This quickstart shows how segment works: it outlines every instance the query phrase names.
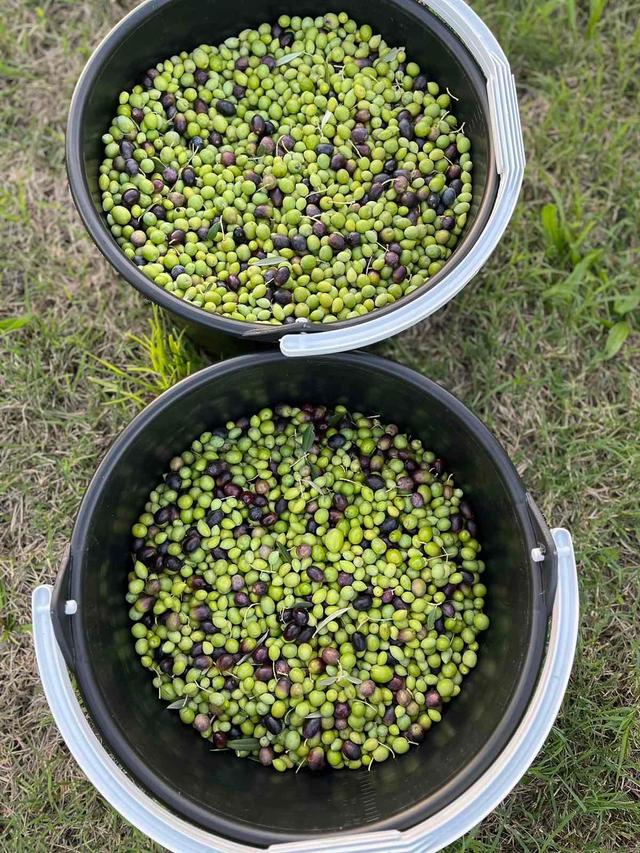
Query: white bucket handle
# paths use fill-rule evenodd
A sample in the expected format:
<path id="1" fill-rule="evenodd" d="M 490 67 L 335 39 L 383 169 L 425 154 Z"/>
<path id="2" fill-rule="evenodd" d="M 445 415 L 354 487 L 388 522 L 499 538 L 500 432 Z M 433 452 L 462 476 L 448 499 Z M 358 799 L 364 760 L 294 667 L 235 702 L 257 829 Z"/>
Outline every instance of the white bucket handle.
<path id="1" fill-rule="evenodd" d="M 471 829 L 496 807 L 520 780 L 545 742 L 560 707 L 571 671 L 577 636 L 579 608 L 576 566 L 571 537 L 567 529 L 557 528 L 551 531 L 557 548 L 558 578 L 546 657 L 535 692 L 524 716 L 510 742 L 493 764 L 467 791 L 437 814 L 404 832 L 394 830 L 333 837 L 328 836 L 268 847 L 269 853 L 424 853 L 435 853 Z M 74 759 L 92 784 L 123 817 L 147 836 L 175 853 L 253 853 L 257 849 L 216 836 L 179 818 L 140 789 L 117 764 L 98 739 L 84 714 L 73 689 L 69 673 L 54 633 L 51 611 L 52 586 L 43 584 L 34 590 L 32 598 L 34 644 L 40 676 L 53 718 Z M 76 602 L 68 602 L 67 613 L 71 619 L 77 610 Z"/>

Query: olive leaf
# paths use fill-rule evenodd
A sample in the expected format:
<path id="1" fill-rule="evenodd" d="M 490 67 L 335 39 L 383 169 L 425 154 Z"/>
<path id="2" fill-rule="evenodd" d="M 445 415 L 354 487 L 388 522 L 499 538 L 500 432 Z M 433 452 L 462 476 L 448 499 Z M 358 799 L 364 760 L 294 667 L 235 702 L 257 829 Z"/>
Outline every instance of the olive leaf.
<path id="1" fill-rule="evenodd" d="M 171 705 L 166 706 L 166 710 L 179 710 L 185 707 L 188 701 L 188 697 L 184 697 L 179 699 L 170 704 Z"/>
<path id="2" fill-rule="evenodd" d="M 341 671 L 335 676 L 322 679 L 318 682 L 318 686 L 322 688 L 330 686 L 339 681 L 345 680 L 357 686 L 362 684 L 362 680 L 358 678 Z"/>
<path id="3" fill-rule="evenodd" d="M 288 551 L 282 543 L 278 543 L 277 546 L 278 551 L 283 561 L 283 562 L 287 563 L 291 561 L 291 557 Z"/>
<path id="4" fill-rule="evenodd" d="M 430 609 L 426 621 L 426 626 L 429 631 L 434 628 L 437 617 L 437 609 L 435 606 Z"/>
<path id="5" fill-rule="evenodd" d="M 309 423 L 305 429 L 302 434 L 302 439 L 301 443 L 303 452 L 304 454 L 308 453 L 312 446 L 316 438 L 315 434 L 315 430 L 313 424 Z"/>
<path id="6" fill-rule="evenodd" d="M 302 482 L 307 485 L 311 488 L 317 493 L 324 496 L 325 492 L 315 483 L 312 480 L 306 479 Z"/>
<path id="7" fill-rule="evenodd" d="M 260 747 L 260 743 L 259 739 L 247 737 L 249 738 L 240 738 L 228 741 L 226 747 L 236 750 L 245 751 L 249 751 L 257 749 Z"/>
<path id="8" fill-rule="evenodd" d="M 387 53 L 380 58 L 384 62 L 390 62 L 396 59 L 400 52 L 404 50 L 404 47 L 397 47 L 392 49 Z"/>
<path id="9" fill-rule="evenodd" d="M 333 115 L 333 114 L 330 110 L 326 110 L 321 121 L 319 128 L 321 133 L 322 133 L 327 124 L 329 120 Z"/>
<path id="10" fill-rule="evenodd" d="M 343 615 L 349 610 L 351 605 L 349 605 L 332 613 L 326 617 L 318 624 L 316 628 L 313 636 L 315 636 L 325 627 L 331 622 L 339 618 Z"/>
<path id="11" fill-rule="evenodd" d="M 207 233 L 207 239 L 212 241 L 220 231 L 222 227 L 222 220 L 219 218 L 209 229 Z"/>
<path id="12" fill-rule="evenodd" d="M 304 600 L 300 600 L 293 603 L 292 608 L 300 608 L 309 609 L 314 607 L 314 603 L 310 601 Z"/>
<path id="13" fill-rule="evenodd" d="M 277 59 L 275 63 L 275 68 L 289 63 L 303 55 L 306 51 L 298 51 L 296 52 L 288 53 Z"/>
<path id="14" fill-rule="evenodd" d="M 207 538 L 211 536 L 211 529 L 204 519 L 199 519 L 197 525 L 196 524 L 197 530 L 201 536 Z"/>
<path id="15" fill-rule="evenodd" d="M 271 256 L 262 259 L 252 260 L 251 266 L 261 267 L 277 265 L 281 263 L 289 263 L 288 259 L 281 256 Z"/>

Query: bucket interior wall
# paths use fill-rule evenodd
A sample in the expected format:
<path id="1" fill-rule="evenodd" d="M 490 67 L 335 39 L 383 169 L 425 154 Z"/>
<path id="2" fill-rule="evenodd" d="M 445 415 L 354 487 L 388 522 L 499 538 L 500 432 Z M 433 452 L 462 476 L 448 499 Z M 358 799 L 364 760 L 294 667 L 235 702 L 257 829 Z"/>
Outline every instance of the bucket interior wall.
<path id="1" fill-rule="evenodd" d="M 274 354 L 219 365 L 212 380 L 206 369 L 171 399 L 160 398 L 121 440 L 106 469 L 104 465 L 82 506 L 72 541 L 72 594 L 80 603 L 72 625 L 79 683 L 95 722 L 124 765 L 152 792 L 191 820 L 228 836 L 258 844 L 289 840 L 308 834 L 410 825 L 445 806 L 486 768 L 517 723 L 511 703 L 528 670 L 537 672 L 542 653 L 544 615 L 538 577 L 529 557 L 530 542 L 516 501 L 496 460 L 435 386 L 416 385 L 406 379 L 417 375 L 382 360 L 360 356 L 325 357 L 311 360 L 287 360 Z M 478 666 L 465 681 L 462 693 L 448 708 L 443 720 L 428 733 L 423 744 L 395 761 L 390 760 L 370 771 L 282 774 L 224 752 L 212 754 L 210 745 L 164 707 L 134 652 L 124 594 L 130 563 L 130 528 L 151 489 L 160 481 L 170 458 L 187 447 L 201 432 L 269 404 L 306 402 L 313 387 L 313 403 L 344 403 L 352 410 L 379 415 L 382 420 L 398 423 L 447 460 L 449 469 L 475 506 L 487 565 L 488 611 L 493 623 L 482 639 Z M 538 641 L 531 646 L 538 625 Z"/>
<path id="2" fill-rule="evenodd" d="M 369 23 L 390 45 L 405 45 L 409 57 L 420 63 L 430 78 L 447 88 L 458 98 L 453 109 L 473 143 L 474 198 L 465 229 L 457 248 L 442 271 L 430 280 L 431 287 L 470 251 L 488 219 L 497 190 L 497 176 L 494 165 L 488 113 L 486 81 L 468 50 L 442 21 L 414 0 L 377 0 L 374 4 L 357 0 L 326 0 L 319 6 L 310 0 L 292 4 L 290 0 L 247 0 L 240 4 L 223 3 L 218 0 L 163 0 L 139 25 L 123 36 L 117 48 L 105 58 L 101 68 L 83 99 L 80 119 L 80 144 L 86 185 L 100 219 L 101 235 L 93 234 L 99 243 L 115 245 L 102 211 L 102 203 L 97 184 L 100 163 L 104 156 L 101 137 L 108 129 L 116 111 L 118 94 L 140 82 L 146 69 L 177 52 L 205 43 L 217 44 L 247 27 L 254 27 L 265 21 L 275 21 L 281 13 L 316 16 L 326 11 L 346 11 L 358 22 Z M 276 327 L 270 335 L 260 326 L 264 340 L 275 340 L 285 333 L 296 333 L 298 329 Z M 219 318 L 203 313 L 202 324 L 211 332 Z M 385 313 L 416 298 L 415 293 L 377 313 Z M 329 328 L 320 324 L 309 328 L 314 333 Z M 181 313 L 177 299 L 176 312 Z"/>

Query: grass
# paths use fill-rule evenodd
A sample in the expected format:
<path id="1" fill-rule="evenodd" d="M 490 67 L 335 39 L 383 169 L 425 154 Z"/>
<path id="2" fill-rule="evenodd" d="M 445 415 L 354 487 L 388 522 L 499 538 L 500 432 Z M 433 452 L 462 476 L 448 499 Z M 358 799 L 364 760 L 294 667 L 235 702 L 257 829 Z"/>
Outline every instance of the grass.
<path id="1" fill-rule="evenodd" d="M 474 5 L 496 32 L 511 59 L 518 86 L 529 163 L 521 202 L 505 239 L 483 273 L 446 310 L 385 346 L 386 354 L 420 370 L 451 388 L 489 424 L 507 449 L 552 524 L 568 526 L 575 537 L 583 607 L 580 647 L 566 702 L 543 751 L 511 796 L 476 830 L 450 848 L 449 853 L 604 851 L 637 851 L 640 826 L 638 708 L 640 656 L 638 592 L 640 361 L 638 261 L 640 206 L 636 177 L 640 169 L 637 123 L 640 4 L 635 0 L 549 0 L 478 0 Z M 30 636 L 29 594 L 35 584 L 53 579 L 84 488 L 109 443 L 142 403 L 198 364 L 198 356 L 184 341 L 170 343 L 170 332 L 148 308 L 101 260 L 79 224 L 66 186 L 63 162 L 64 122 L 73 85 L 90 50 L 132 3 L 67 0 L 3 0 L 0 30 L 1 123 L 0 196 L 2 295 L 0 406 L 4 437 L 0 453 L 0 651 L 3 677 L 0 689 L 0 778 L 2 782 L 0 851 L 148 851 L 158 849 L 121 820 L 83 779 L 58 736 L 37 680 Z"/>

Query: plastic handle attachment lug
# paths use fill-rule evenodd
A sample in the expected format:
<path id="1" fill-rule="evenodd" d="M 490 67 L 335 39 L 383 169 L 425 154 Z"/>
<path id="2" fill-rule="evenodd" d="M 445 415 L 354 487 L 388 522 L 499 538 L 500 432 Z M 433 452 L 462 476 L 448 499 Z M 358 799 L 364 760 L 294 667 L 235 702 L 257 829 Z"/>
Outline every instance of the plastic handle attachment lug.
<path id="1" fill-rule="evenodd" d="M 445 22 L 471 51 L 486 77 L 491 127 L 497 170 L 501 178 L 493 210 L 472 251 L 437 284 L 402 309 L 378 316 L 374 312 L 370 319 L 348 328 L 326 331 L 321 334 L 286 334 L 279 340 L 282 354 L 291 357 L 315 356 L 363 348 L 394 336 L 426 318 L 450 301 L 482 268 L 498 244 L 515 209 L 524 174 L 525 155 L 514 79 L 504 53 L 490 30 L 463 0 L 419 0 L 420 4 L 428 8 Z"/>
<path id="2" fill-rule="evenodd" d="M 558 557 L 558 579 L 546 658 L 531 702 L 514 736 L 493 765 L 464 794 L 434 816 L 404 832 L 395 831 L 320 838 L 269 847 L 270 853 L 415 853 L 435 853 L 471 829 L 496 807 L 520 780 L 545 742 L 560 707 L 571 671 L 577 636 L 579 608 L 576 568 L 571 536 L 567 530 L 559 528 L 552 531 Z M 91 783 L 125 819 L 156 842 L 177 853 L 254 853 L 254 848 L 215 836 L 179 818 L 144 792 L 124 773 L 97 738 L 83 712 L 73 689 L 65 661 L 55 636 L 51 612 L 53 587 L 46 585 L 35 588 L 32 597 L 34 643 L 41 680 L 54 720 L 72 755 Z"/>

